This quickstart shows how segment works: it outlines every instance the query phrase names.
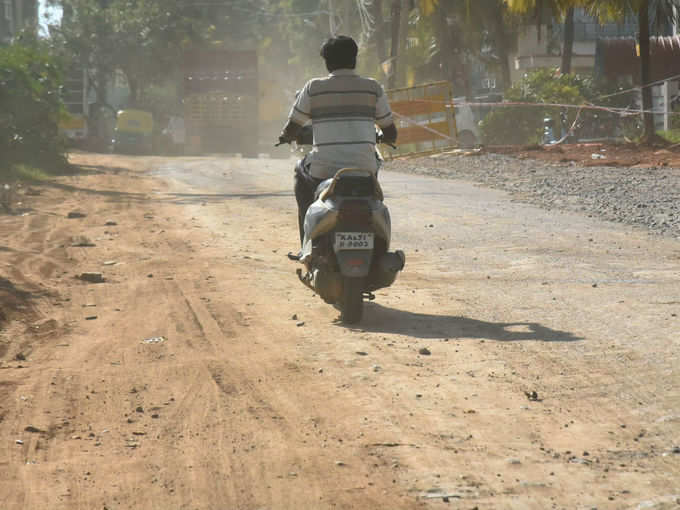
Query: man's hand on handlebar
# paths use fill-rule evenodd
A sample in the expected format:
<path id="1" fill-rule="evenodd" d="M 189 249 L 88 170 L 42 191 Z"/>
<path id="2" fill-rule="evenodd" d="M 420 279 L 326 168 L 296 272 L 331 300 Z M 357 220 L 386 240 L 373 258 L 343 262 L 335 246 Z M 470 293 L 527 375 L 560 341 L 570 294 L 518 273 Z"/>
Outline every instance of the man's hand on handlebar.
<path id="1" fill-rule="evenodd" d="M 278 139 L 278 143 L 274 145 L 277 147 L 283 144 L 289 144 L 293 141 L 292 140 L 283 135 L 280 135 Z"/>
<path id="2" fill-rule="evenodd" d="M 377 131 L 376 134 L 376 144 L 385 144 L 394 149 L 397 149 L 396 145 L 390 142 L 385 140 L 385 137 L 382 131 Z"/>
<path id="3" fill-rule="evenodd" d="M 379 138 L 376 143 L 383 143 L 391 147 L 396 149 L 395 145 L 397 138 L 397 131 L 396 127 L 393 123 L 389 125 L 382 128 L 379 134 Z"/>
<path id="4" fill-rule="evenodd" d="M 281 145 L 285 143 L 289 144 L 295 141 L 299 144 L 312 144 L 312 132 L 311 125 L 304 127 L 292 121 L 288 121 L 279 137 L 279 142 L 275 146 Z M 307 136 L 310 140 L 306 140 Z"/>

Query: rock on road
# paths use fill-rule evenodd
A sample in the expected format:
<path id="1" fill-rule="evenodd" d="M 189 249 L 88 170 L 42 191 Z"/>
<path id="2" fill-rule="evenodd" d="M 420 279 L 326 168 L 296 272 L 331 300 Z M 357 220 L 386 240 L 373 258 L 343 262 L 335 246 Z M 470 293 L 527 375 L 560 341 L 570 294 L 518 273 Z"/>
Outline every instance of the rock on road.
<path id="1" fill-rule="evenodd" d="M 59 184 L 68 199 L 51 203 L 55 215 L 11 218 L 1 225 L 11 246 L 26 245 L 14 258 L 15 278 L 39 273 L 50 293 L 35 307 L 37 330 L 12 324 L 4 334 L 22 341 L 0 350 L 0 500 L 3 508 L 184 508 L 188 509 L 381 508 L 672 508 L 680 497 L 680 373 L 680 243 L 617 224 L 515 202 L 505 192 L 486 189 L 466 182 L 387 172 L 380 174 L 393 221 L 393 247 L 406 251 L 407 267 L 393 287 L 379 292 L 358 327 L 347 328 L 337 322 L 338 313 L 300 284 L 285 254 L 295 248 L 296 232 L 291 160 L 225 158 L 143 158 L 79 155 L 76 162 L 99 167 L 103 174 L 68 178 Z M 72 278 L 59 278 L 61 272 L 103 271 L 106 281 L 95 285 Z M 60 237 L 86 235 L 96 247 L 57 247 Z M 62 219 L 78 205 L 88 216 L 77 220 Z"/>

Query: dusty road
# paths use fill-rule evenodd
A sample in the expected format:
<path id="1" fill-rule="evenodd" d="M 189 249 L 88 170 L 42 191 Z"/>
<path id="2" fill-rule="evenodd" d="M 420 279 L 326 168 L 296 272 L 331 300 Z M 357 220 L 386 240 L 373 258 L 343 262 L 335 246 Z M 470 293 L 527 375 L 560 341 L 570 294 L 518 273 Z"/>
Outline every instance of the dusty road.
<path id="1" fill-rule="evenodd" d="M 677 508 L 680 501 L 680 242 L 650 237 L 643 231 L 512 202 L 507 195 L 461 182 L 390 173 L 381 176 L 393 217 L 394 247 L 406 250 L 408 266 L 396 284 L 366 306 L 364 322 L 352 330 L 336 323 L 338 313 L 296 281 L 293 264 L 284 257 L 296 240 L 290 162 L 277 160 L 132 158 L 78 155 L 74 159 L 92 172 L 40 187 L 22 198 L 28 215 L 0 216 L 0 290 L 4 306 L 0 339 L 0 509 L 185 509 L 632 508 Z M 95 285 L 74 278 L 83 271 L 101 271 L 107 281 Z M 66 219 L 75 208 L 87 216 Z"/>

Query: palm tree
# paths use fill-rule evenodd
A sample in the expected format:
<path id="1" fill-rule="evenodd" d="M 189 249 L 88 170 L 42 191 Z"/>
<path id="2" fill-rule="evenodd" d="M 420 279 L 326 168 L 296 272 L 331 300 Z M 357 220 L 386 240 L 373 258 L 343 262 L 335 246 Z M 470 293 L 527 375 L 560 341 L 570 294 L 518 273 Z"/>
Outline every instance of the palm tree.
<path id="1" fill-rule="evenodd" d="M 652 107 L 652 93 L 649 84 L 651 80 L 650 65 L 650 35 L 652 27 L 658 29 L 670 21 L 677 21 L 678 9 L 680 5 L 680 0 L 507 0 L 510 9 L 520 12 L 525 12 L 532 8 L 540 6 L 544 1 L 550 2 L 557 11 L 565 16 L 565 22 L 569 21 L 569 11 L 578 6 L 586 7 L 587 11 L 601 20 L 620 20 L 628 13 L 634 12 L 638 18 L 638 31 L 640 54 L 642 98 L 642 108 L 644 112 L 644 138 L 648 141 L 652 141 L 655 135 L 653 117 L 651 113 Z M 564 58 L 566 53 L 571 51 L 567 43 L 573 44 L 573 27 L 571 35 L 565 25 L 565 48 L 563 54 L 563 61 L 562 70 L 569 69 L 570 65 Z"/>
<path id="2" fill-rule="evenodd" d="M 573 52 L 574 34 L 574 8 L 584 4 L 584 0 L 507 0 L 508 7 L 512 12 L 525 13 L 532 11 L 536 12 L 536 16 L 538 27 L 538 37 L 540 38 L 541 30 L 540 26 L 541 20 L 541 13 L 546 6 L 561 19 L 564 25 L 564 40 L 562 52 L 561 72 L 567 74 L 571 72 L 571 65 Z"/>

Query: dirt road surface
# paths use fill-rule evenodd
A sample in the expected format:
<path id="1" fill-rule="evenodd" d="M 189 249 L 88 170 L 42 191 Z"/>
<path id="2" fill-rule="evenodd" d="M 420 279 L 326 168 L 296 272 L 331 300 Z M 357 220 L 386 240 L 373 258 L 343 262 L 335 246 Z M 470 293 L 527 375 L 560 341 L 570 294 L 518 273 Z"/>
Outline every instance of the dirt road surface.
<path id="1" fill-rule="evenodd" d="M 381 177 L 393 218 L 393 247 L 405 250 L 408 264 L 398 281 L 366 306 L 365 319 L 354 329 L 337 323 L 338 312 L 300 285 L 285 254 L 295 248 L 296 230 L 291 161 L 229 158 L 146 158 L 75 155 L 86 172 L 22 191 L 16 215 L 0 216 L 0 295 L 3 307 L 0 341 L 0 509 L 318 509 L 677 508 L 680 501 L 680 243 L 631 228 L 513 202 L 506 194 L 461 182 L 385 172 Z M 85 272 L 102 272 L 104 283 L 89 283 L 75 277 Z M 86 216 L 66 218 L 76 209 Z"/>

